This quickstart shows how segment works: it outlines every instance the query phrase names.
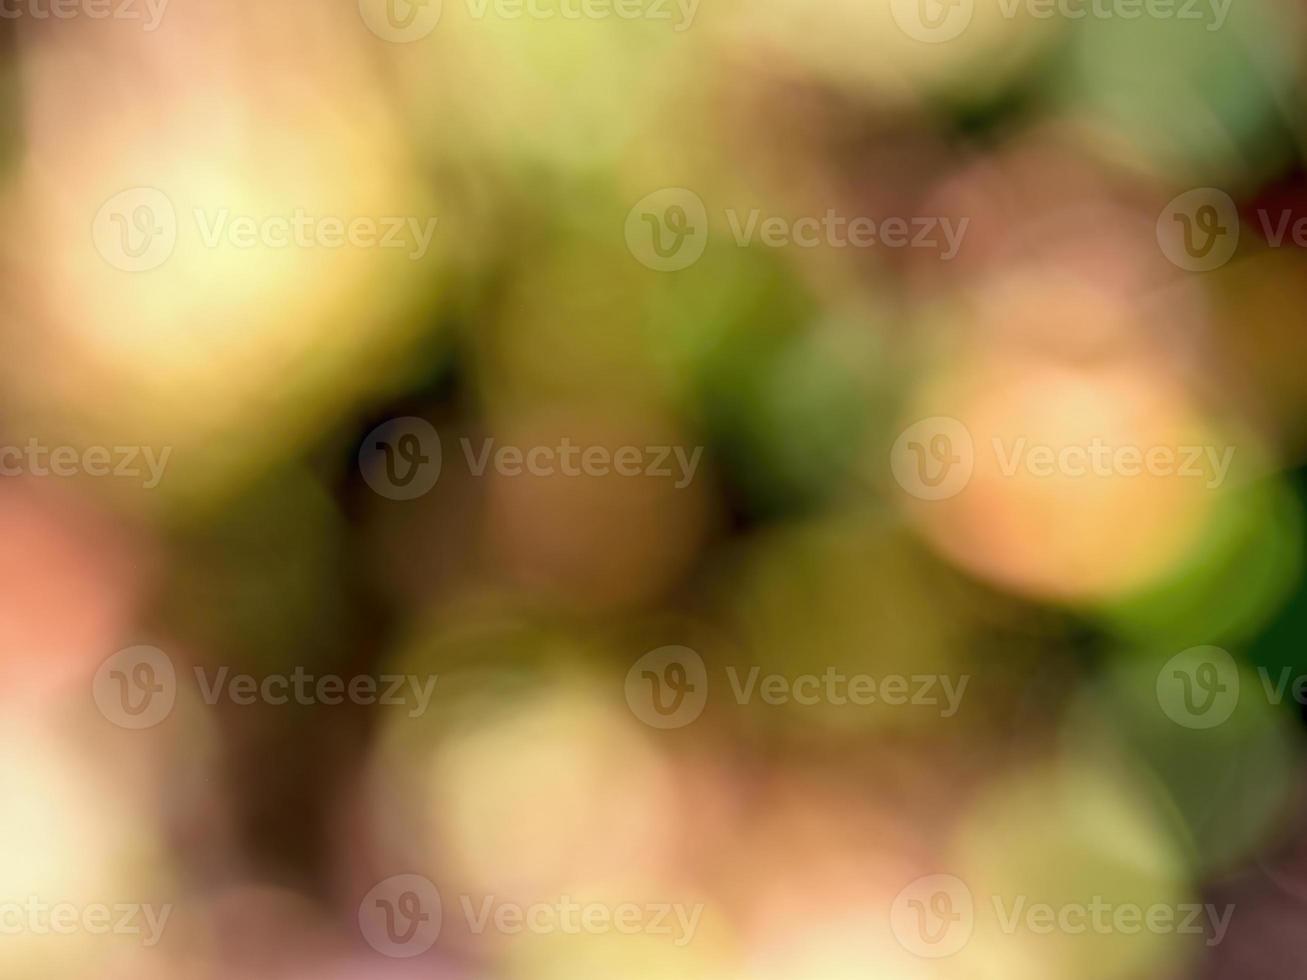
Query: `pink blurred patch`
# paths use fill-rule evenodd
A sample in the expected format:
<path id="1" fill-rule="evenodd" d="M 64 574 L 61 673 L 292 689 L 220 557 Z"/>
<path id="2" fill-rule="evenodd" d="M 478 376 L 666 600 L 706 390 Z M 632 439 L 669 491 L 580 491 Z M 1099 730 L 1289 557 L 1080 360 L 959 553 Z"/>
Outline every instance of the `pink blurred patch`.
<path id="1" fill-rule="evenodd" d="M 85 676 L 123 640 L 149 577 L 149 548 L 140 533 L 118 523 L 67 492 L 32 480 L 0 480 L 0 583 L 0 701 L 41 702 L 79 676 Z"/>

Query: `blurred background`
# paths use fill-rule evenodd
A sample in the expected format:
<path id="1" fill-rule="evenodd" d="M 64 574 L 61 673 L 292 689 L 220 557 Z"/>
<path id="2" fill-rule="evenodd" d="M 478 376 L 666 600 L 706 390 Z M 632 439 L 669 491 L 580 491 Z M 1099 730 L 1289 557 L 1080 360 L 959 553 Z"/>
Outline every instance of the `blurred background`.
<path id="1" fill-rule="evenodd" d="M 1307 588 L 1303 583 L 1307 254 L 1302 4 L 1222 0 L 353 0 L 5 0 L 0 8 L 4 288 L 0 340 L 0 975 L 9 978 L 467 978 L 471 980 L 1294 977 L 1307 954 L 1307 814 L 1304 810 Z M 558 917 L 567 902 L 598 912 L 584 929 Z M 631 929 L 602 923 L 634 906 Z"/>

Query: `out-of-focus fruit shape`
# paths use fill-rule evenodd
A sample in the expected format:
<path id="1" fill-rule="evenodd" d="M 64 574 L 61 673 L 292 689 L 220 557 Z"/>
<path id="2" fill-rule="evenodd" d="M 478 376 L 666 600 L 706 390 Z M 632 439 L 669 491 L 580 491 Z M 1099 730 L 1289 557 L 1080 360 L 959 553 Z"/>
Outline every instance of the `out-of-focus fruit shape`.
<path id="1" fill-rule="evenodd" d="M 1196 901 L 1179 847 L 1139 786 L 1089 762 L 1066 758 L 1041 768 L 999 778 L 968 810 L 956 835 L 953 858 L 942 866 L 969 891 L 973 931 L 956 958 L 962 975 L 999 978 L 1122 978 L 1165 974 L 1202 949 L 1202 937 L 1178 933 L 1175 927 L 1187 918 L 1182 905 Z M 964 903 L 953 899 L 953 914 L 964 915 Z M 1166 919 L 1172 926 L 1155 928 L 1145 923 Z M 926 907 L 926 916 L 940 910 L 938 903 Z"/>
<path id="2" fill-rule="evenodd" d="M 1302 14 L 1293 6 L 1216 1 L 1168 7 L 1169 16 L 1121 16 L 1126 4 L 1102 4 L 1108 15 L 1084 17 L 1075 32 L 1056 108 L 1061 118 L 1082 122 L 1086 149 L 1184 186 L 1234 187 L 1267 176 L 1292 159 L 1293 147 L 1284 127 L 1295 124 L 1294 94 L 1301 58 Z"/>
<path id="3" fill-rule="evenodd" d="M 1183 846 L 1187 863 L 1198 873 L 1222 872 L 1274 841 L 1286 814 L 1301 763 L 1301 745 L 1291 726 L 1291 688 L 1281 691 L 1282 705 L 1275 705 L 1276 673 L 1257 671 L 1216 647 L 1202 646 L 1145 655 L 1120 655 L 1109 661 L 1102 674 L 1082 690 L 1066 716 L 1063 740 L 1067 750 L 1134 775 L 1147 788 Z"/>
<path id="4" fill-rule="evenodd" d="M 57 30 L 29 36 L 20 53 L 26 149 L 5 205 L 10 216 L 0 248 L 11 272 L 30 285 L 8 316 L 5 382 L 25 406 L 72 441 L 173 447 L 172 467 L 149 504 L 211 494 L 293 450 L 323 421 L 377 382 L 413 327 L 414 298 L 448 248 L 450 218 L 419 183 L 400 122 L 392 115 L 363 47 L 355 11 L 301 2 L 237 9 L 176 0 L 153 33 L 125 20 L 68 20 Z"/>

